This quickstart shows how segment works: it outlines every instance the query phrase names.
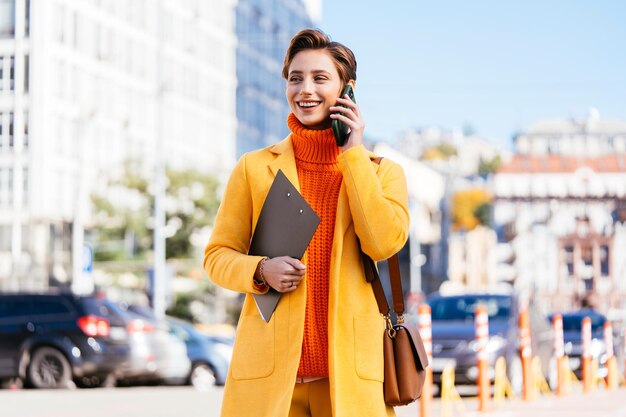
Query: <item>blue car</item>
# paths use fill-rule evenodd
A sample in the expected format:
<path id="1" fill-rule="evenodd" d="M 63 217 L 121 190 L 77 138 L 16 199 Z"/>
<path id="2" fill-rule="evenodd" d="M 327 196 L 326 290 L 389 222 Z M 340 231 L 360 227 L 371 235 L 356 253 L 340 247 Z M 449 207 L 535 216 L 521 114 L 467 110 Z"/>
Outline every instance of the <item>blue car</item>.
<path id="1" fill-rule="evenodd" d="M 187 382 L 200 390 L 207 390 L 213 385 L 224 385 L 226 380 L 232 352 L 234 339 L 231 337 L 207 335 L 197 330 L 192 324 L 182 320 L 170 317 L 168 316 L 166 320 L 170 328 L 170 332 L 185 342 L 187 349 L 187 354 L 192 363 L 192 368 Z"/>
<path id="2" fill-rule="evenodd" d="M 598 361 L 597 378 L 605 378 L 608 372 L 607 365 L 607 352 L 604 337 L 604 325 L 607 319 L 603 314 L 591 309 L 579 309 L 581 310 L 561 313 L 563 322 L 564 346 L 565 353 L 569 359 L 569 364 L 570 368 L 578 378 L 582 378 L 582 322 L 585 317 L 589 317 L 591 322 L 591 331 L 592 329 L 590 352 L 592 358 Z M 614 334 L 614 354 L 619 355 L 620 351 L 619 338 L 619 334 Z M 551 323 L 556 312 L 547 316 Z"/>

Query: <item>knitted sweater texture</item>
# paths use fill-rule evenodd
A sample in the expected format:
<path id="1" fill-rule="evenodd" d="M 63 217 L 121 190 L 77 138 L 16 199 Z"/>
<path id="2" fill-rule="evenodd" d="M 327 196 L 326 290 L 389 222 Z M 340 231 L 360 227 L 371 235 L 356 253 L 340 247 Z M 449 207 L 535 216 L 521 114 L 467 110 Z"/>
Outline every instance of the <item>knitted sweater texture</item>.
<path id="1" fill-rule="evenodd" d="M 302 195 L 320 217 L 321 221 L 307 249 L 306 282 L 307 295 L 303 344 L 298 376 L 314 377 L 328 377 L 328 306 L 330 261 L 338 198 L 342 177 L 337 160 L 340 148 L 336 146 L 332 129 L 312 130 L 303 126 L 294 115 L 290 114 L 288 118 L 288 125 L 291 130 L 299 182 Z"/>

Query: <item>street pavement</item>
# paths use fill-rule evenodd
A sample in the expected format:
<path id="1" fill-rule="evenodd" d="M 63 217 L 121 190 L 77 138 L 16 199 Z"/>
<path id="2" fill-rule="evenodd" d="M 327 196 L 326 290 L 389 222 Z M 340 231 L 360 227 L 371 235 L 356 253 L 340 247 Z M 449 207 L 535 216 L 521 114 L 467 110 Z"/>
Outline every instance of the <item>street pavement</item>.
<path id="1" fill-rule="evenodd" d="M 523 401 L 519 399 L 503 401 L 497 405 L 492 398 L 489 402 L 489 411 L 478 412 L 479 403 L 475 397 L 464 397 L 461 405 L 455 403 L 448 405 L 449 414 L 442 414 L 442 403 L 438 400 L 434 402 L 432 410 L 431 417 L 539 417 L 626 417 L 626 386 L 616 390 L 610 391 L 599 389 L 589 393 L 583 394 L 578 390 L 565 397 L 557 397 L 553 395 L 544 395 L 531 401 Z M 417 405 L 396 408 L 397 417 L 416 417 L 420 416 Z"/>
<path id="2" fill-rule="evenodd" d="M 206 392 L 200 392 L 188 387 L 134 387 L 122 388 L 56 390 L 0 390 L 0 416 L 15 417 L 155 417 L 219 417 L 223 388 L 216 387 Z M 543 396 L 533 401 L 509 400 L 498 406 L 491 401 L 492 411 L 486 412 L 478 412 L 477 399 L 470 397 L 463 398 L 462 404 L 452 404 L 448 417 L 622 417 L 626 417 L 626 387 L 611 391 L 600 389 L 587 394 L 575 393 L 565 397 Z M 396 408 L 397 417 L 420 417 L 418 403 Z M 445 417 L 442 413 L 442 402 L 436 398 L 433 402 L 431 417 Z"/>

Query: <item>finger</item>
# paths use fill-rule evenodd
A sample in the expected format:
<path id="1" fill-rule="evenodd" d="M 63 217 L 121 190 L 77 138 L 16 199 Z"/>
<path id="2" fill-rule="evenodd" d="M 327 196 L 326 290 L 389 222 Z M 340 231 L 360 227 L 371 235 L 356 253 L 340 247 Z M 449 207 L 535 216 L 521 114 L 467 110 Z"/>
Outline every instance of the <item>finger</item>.
<path id="1" fill-rule="evenodd" d="M 341 104 L 350 108 L 353 108 L 357 106 L 357 104 L 353 101 L 352 101 L 347 95 L 343 97 L 339 97 L 337 100 L 337 104 Z"/>
<path id="2" fill-rule="evenodd" d="M 283 281 L 281 286 L 282 292 L 287 292 L 294 291 L 298 286 L 294 281 L 290 280 Z"/>
<path id="3" fill-rule="evenodd" d="M 353 111 L 358 107 L 355 103 L 351 102 L 346 103 L 342 102 L 330 107 L 329 109 L 333 112 L 340 112 L 344 113 L 348 112 Z"/>
<path id="4" fill-rule="evenodd" d="M 298 286 L 302 283 L 303 277 L 292 277 L 290 281 L 292 284 L 289 285 Z"/>
<path id="5" fill-rule="evenodd" d="M 340 120 L 349 125 L 351 124 L 349 123 L 356 123 L 357 117 L 352 111 L 347 111 L 343 113 L 334 112 L 333 113 L 331 109 L 330 119 L 336 119 Z"/>
<path id="6" fill-rule="evenodd" d="M 283 277 L 287 279 L 291 279 L 304 276 L 306 272 L 305 270 L 300 270 L 290 269 L 292 270 L 287 270 L 283 272 Z"/>
<path id="7" fill-rule="evenodd" d="M 306 266 L 299 260 L 294 258 L 285 257 L 284 262 L 291 266 L 296 270 L 305 270 Z"/>

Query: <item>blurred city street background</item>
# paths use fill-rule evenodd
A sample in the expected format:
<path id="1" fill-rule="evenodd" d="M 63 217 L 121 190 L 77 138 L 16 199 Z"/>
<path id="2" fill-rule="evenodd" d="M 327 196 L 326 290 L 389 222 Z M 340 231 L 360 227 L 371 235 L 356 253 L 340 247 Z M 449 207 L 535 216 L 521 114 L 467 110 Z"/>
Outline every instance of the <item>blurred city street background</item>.
<path id="1" fill-rule="evenodd" d="M 531 0 L 520 3 L 443 1 L 439 3 L 307 0 L 0 0 L 0 409 L 14 416 L 131 415 L 217 416 L 243 296 L 213 285 L 202 268 L 203 254 L 229 173 L 242 154 L 276 143 L 289 134 L 286 119 L 289 112 L 281 70 L 288 42 L 299 29 L 317 26 L 354 50 L 359 64 L 355 93 L 366 123 L 365 147 L 403 166 L 409 190 L 411 218 L 410 239 L 399 254 L 409 320 L 417 323 L 419 306 L 429 305 L 432 315 L 432 369 L 436 389 L 441 389 L 448 369 L 460 391 L 476 386 L 475 308 L 487 306 L 489 375 L 493 384 L 508 382 L 518 398 L 522 390 L 526 353 L 533 362 L 532 379 L 542 397 L 531 403 L 507 399 L 493 416 L 532 416 L 626 415 L 626 409 L 617 402 L 624 379 L 626 352 L 626 73 L 626 3 L 615 0 L 584 2 Z M 574 394 L 560 399 L 549 393 L 559 387 L 561 361 L 568 367 L 565 379 L 576 386 Z M 397 410 L 400 417 L 418 414 L 417 404 Z M 579 394 L 585 372 L 595 391 Z M 475 399 L 464 397 L 465 415 L 476 409 Z M 438 396 L 434 402 L 434 414 L 445 416 Z M 505 369 L 495 366 L 504 357 Z"/>

